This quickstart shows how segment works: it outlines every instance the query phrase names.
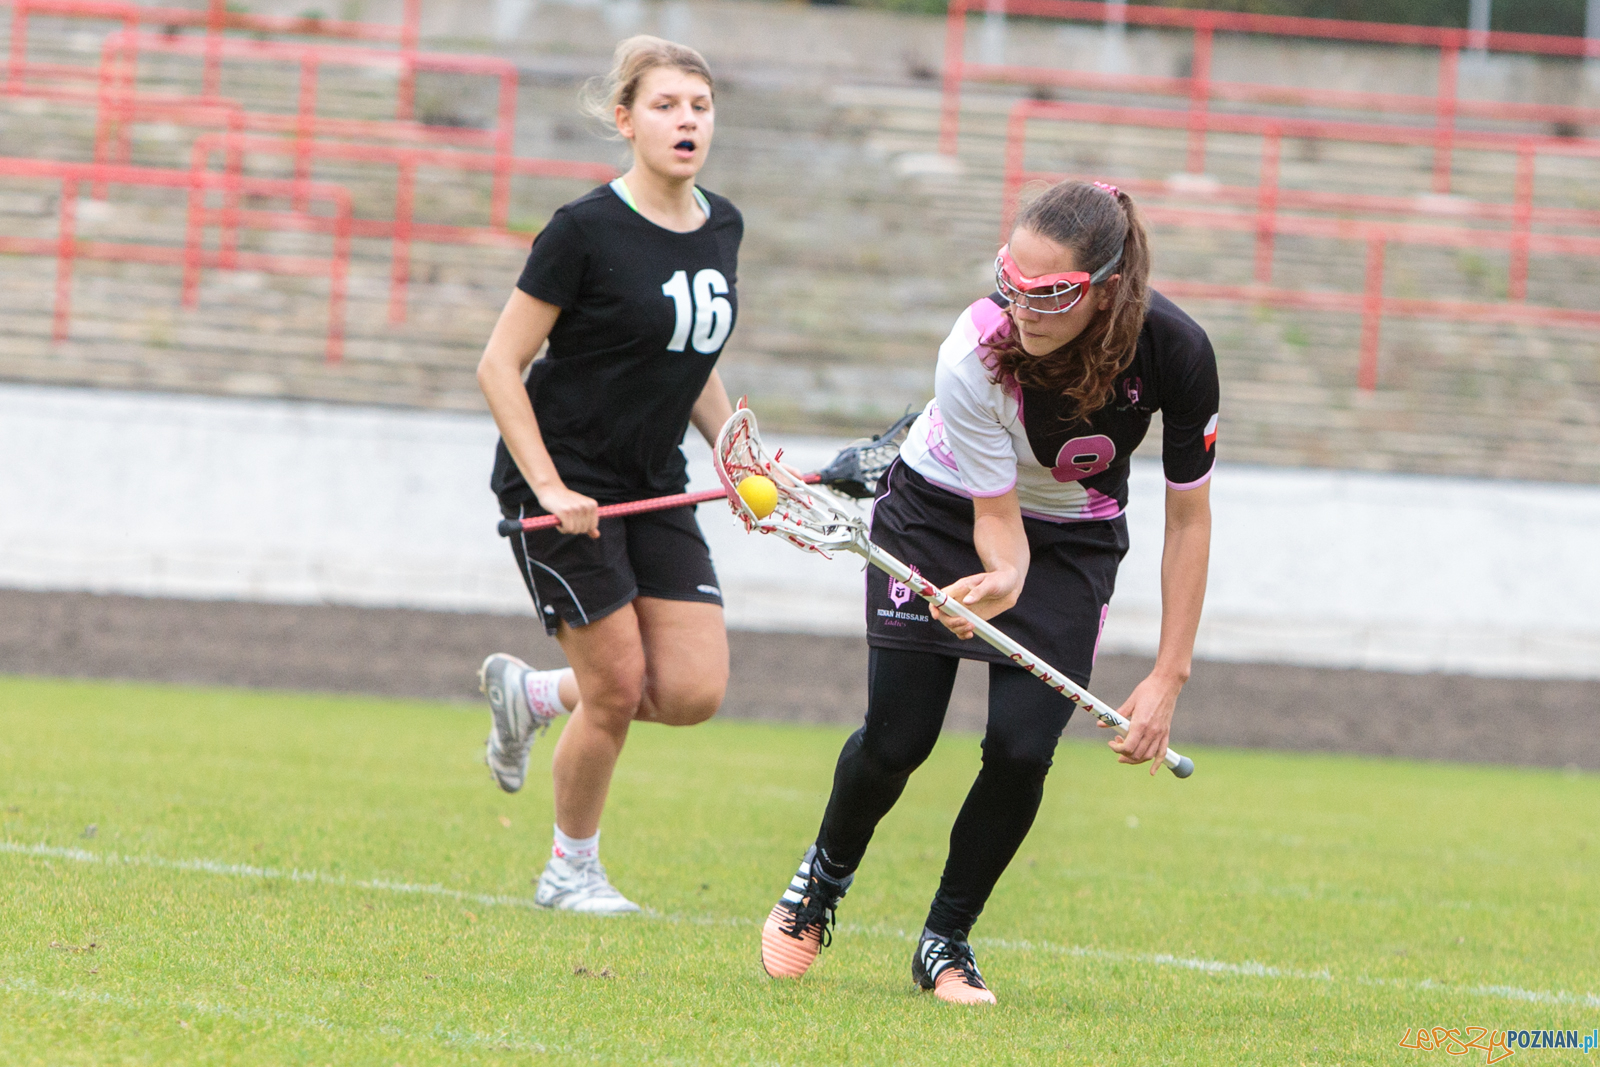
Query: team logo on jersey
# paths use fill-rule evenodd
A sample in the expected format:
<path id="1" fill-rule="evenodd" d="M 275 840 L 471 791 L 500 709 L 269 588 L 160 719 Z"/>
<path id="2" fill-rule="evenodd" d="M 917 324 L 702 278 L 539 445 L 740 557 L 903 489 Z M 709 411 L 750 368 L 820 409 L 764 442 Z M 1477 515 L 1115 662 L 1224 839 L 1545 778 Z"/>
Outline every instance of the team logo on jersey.
<path id="1" fill-rule="evenodd" d="M 1124 391 L 1130 405 L 1137 405 L 1142 393 L 1142 379 L 1137 377 L 1131 377 L 1123 380 Z"/>
<path id="2" fill-rule="evenodd" d="M 1214 446 L 1217 435 L 1218 419 L 1218 414 L 1214 413 L 1210 418 L 1204 430 L 1204 443 L 1207 450 L 1211 450 Z"/>
<path id="3" fill-rule="evenodd" d="M 907 584 L 889 576 L 886 592 L 893 607 L 876 609 L 876 615 L 882 625 L 892 627 L 903 627 L 908 622 L 928 623 L 932 617 L 926 612 L 907 611 L 901 610 L 914 599 L 914 594 Z M 917 573 L 913 566 L 912 573 Z"/>

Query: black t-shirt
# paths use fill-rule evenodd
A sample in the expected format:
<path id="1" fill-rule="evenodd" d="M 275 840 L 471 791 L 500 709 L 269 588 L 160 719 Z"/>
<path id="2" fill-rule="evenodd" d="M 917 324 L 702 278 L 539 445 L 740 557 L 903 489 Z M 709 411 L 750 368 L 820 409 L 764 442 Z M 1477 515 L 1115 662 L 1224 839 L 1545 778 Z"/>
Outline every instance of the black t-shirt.
<path id="1" fill-rule="evenodd" d="M 692 412 L 735 322 L 737 257 L 743 230 L 743 218 L 730 200 L 705 192 L 708 221 L 694 232 L 676 233 L 648 221 L 606 184 L 559 209 L 536 238 L 517 288 L 562 310 L 550 334 L 547 354 L 531 365 L 526 384 L 547 450 L 567 487 L 607 504 L 681 492 L 687 484 L 686 463 L 680 447 Z M 516 505 L 534 498 L 502 439 L 497 448 L 492 488 L 505 501 Z"/>

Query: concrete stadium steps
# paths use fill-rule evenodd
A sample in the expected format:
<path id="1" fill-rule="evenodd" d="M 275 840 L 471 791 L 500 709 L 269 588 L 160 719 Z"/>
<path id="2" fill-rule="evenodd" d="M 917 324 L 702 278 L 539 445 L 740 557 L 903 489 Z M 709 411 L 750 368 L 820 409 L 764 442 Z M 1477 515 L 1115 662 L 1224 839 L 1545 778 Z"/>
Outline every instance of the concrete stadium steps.
<path id="1" fill-rule="evenodd" d="M 95 130 L 92 107 L 35 101 L 0 99 L 0 154 L 32 156 L 70 161 L 93 160 Z M 492 175 L 486 172 L 466 173 L 446 167 L 420 166 L 414 196 L 414 214 L 417 220 L 487 226 Z M 316 157 L 312 164 L 311 178 L 345 185 L 352 193 L 356 217 L 392 219 L 394 211 L 396 166 L 383 163 L 360 163 Z M 132 126 L 130 162 L 137 165 L 188 170 L 191 164 L 195 130 L 174 123 L 141 121 Z M 559 205 L 592 187 L 586 180 L 514 176 L 512 182 L 511 225 L 537 229 Z M 260 177 L 289 178 L 294 175 L 293 157 L 277 152 L 247 151 L 245 173 Z M 543 141 L 546 154 L 574 159 L 571 150 L 554 149 L 556 139 L 544 124 L 535 123 L 524 140 Z M 591 145 L 590 158 L 607 162 L 609 146 Z M 210 169 L 220 173 L 224 162 L 220 150 L 210 156 Z M 543 106 L 540 94 L 530 93 L 526 106 Z M 381 114 L 360 117 L 389 117 Z"/>
<path id="2" fill-rule="evenodd" d="M 331 116 L 368 118 L 393 117 L 397 71 L 378 67 L 360 67 L 331 62 L 318 66 L 319 99 Z M 122 29 L 121 23 L 53 18 L 33 12 L 28 23 L 28 58 L 29 62 L 78 66 L 92 76 L 100 65 L 103 43 L 109 33 Z M 299 64 L 291 61 L 261 61 L 232 57 L 223 62 L 220 89 L 222 95 L 248 101 L 251 109 L 294 112 L 299 88 Z M 198 95 L 202 85 L 203 59 L 152 50 L 139 51 L 137 88 L 142 92 Z M 9 47 L 10 24 L 0 28 L 0 42 Z M 451 76 L 429 73 L 427 79 L 445 79 Z M 349 46 L 355 42 L 323 41 L 338 46 Z M 158 32 L 148 24 L 141 31 L 146 34 Z M 419 105 L 425 95 L 419 78 Z M 78 83 L 93 87 L 93 77 Z"/>
<path id="3" fill-rule="evenodd" d="M 1187 131 L 1039 122 L 1029 124 L 1027 168 L 1038 171 L 1085 171 L 1161 180 L 1182 172 L 1186 165 Z M 1431 197 L 1434 156 L 1429 147 L 1370 145 L 1287 138 L 1280 154 L 1280 186 L 1337 192 Z M 997 220 L 1007 121 L 1012 105 L 1029 96 L 1018 87 L 968 86 L 964 91 L 959 151 L 961 180 L 953 183 L 964 198 L 975 192 Z M 937 87 L 855 86 L 835 88 L 832 101 L 858 122 L 872 125 L 879 143 L 892 151 L 929 151 L 936 145 L 940 116 L 940 94 Z M 1600 209 L 1600 161 L 1544 156 L 1537 165 L 1537 202 L 1542 206 Z M 1452 194 L 1458 197 L 1510 204 L 1515 186 L 1515 158 L 1505 153 L 1458 149 L 1453 156 Z M 1260 137 L 1213 133 L 1207 137 L 1207 175 L 1225 184 L 1254 187 L 1259 179 Z M 1449 221 L 1447 203 L 1438 203 L 1438 218 Z"/>
<path id="4" fill-rule="evenodd" d="M 938 86 L 930 81 L 801 83 L 752 73 L 720 81 L 717 147 L 702 182 L 740 204 L 748 222 L 740 272 L 740 323 L 722 364 L 731 391 L 748 394 L 770 426 L 852 432 L 873 429 L 929 396 L 933 354 L 958 310 L 989 286 L 1000 214 L 1005 117 L 1027 87 L 967 86 L 957 166 L 937 154 Z M 16 293 L 0 317 L 0 378 L 482 409 L 471 370 L 524 257 L 522 249 L 415 244 L 407 324 L 387 324 L 390 243 L 364 239 L 353 246 L 345 363 L 323 364 L 327 281 L 206 271 L 198 310 L 178 306 L 178 271 L 90 262 L 76 268 L 72 340 L 53 348 L 48 340 L 54 272 L 47 259 L 0 259 L 0 282 Z M 1223 366 L 1225 455 L 1261 462 L 1600 482 L 1600 343 L 1579 332 L 1388 319 L 1383 325 L 1378 393 L 1357 392 L 1358 317 L 1193 303 L 1190 309 L 1212 333 Z M 518 154 L 623 162 L 621 146 L 597 138 L 575 105 L 584 63 L 546 56 L 523 62 L 516 140 Z M 1165 178 L 1184 167 L 1183 132 L 1038 125 L 1030 138 L 1029 166 Z M 1432 187 L 1430 151 L 1285 142 L 1281 177 L 1287 186 L 1418 195 Z M 1385 281 L 1388 293 L 1497 301 L 1505 291 L 1505 253 L 1407 247 L 1390 249 Z M 88 110 L 0 98 L 0 151 L 86 161 L 92 155 L 93 121 Z M 1245 283 L 1254 271 L 1251 235 L 1160 228 L 1155 231 L 1157 277 Z M 1342 243 L 1280 238 L 1273 277 L 1280 285 L 1360 291 L 1365 250 Z M 79 211 L 83 236 L 138 233 L 177 246 L 183 235 L 182 199 L 117 190 L 110 208 Z M 482 127 L 493 119 L 492 79 L 424 75 L 418 83 L 418 117 Z M 477 225 L 487 221 L 489 177 L 422 171 L 416 212 L 418 219 Z M 393 116 L 394 79 L 332 66 L 321 72 L 321 114 L 380 119 Z M 0 182 L 0 232 L 54 236 L 57 202 L 50 183 Z M 1530 300 L 1591 307 L 1600 282 L 1596 263 L 1534 258 Z M 349 187 L 358 217 L 393 217 L 393 168 L 317 161 L 313 177 Z M 294 111 L 295 70 L 230 65 L 223 88 L 256 110 Z M 1539 203 L 1600 208 L 1600 189 L 1587 162 L 1541 161 Z M 1508 157 L 1461 153 L 1455 173 L 1458 193 L 1508 202 L 1513 180 Z M 511 222 L 531 229 L 588 183 L 517 179 Z M 169 123 L 134 127 L 134 161 L 187 168 L 193 132 Z M 1211 136 L 1207 170 L 1230 185 L 1256 183 L 1259 140 Z M 35 18 L 30 35 L 32 59 L 87 62 L 95 35 Z M 140 86 L 174 93 L 198 90 L 199 62 L 147 55 Z M 328 238 L 245 232 L 244 247 L 325 252 Z M 287 157 L 251 156 L 249 174 L 289 176 Z"/>
<path id="5" fill-rule="evenodd" d="M 78 333 L 65 343 L 53 346 L 47 338 L 9 337 L 5 378 L 58 384 L 221 395 L 261 396 L 463 410 L 481 407 L 472 372 L 478 352 L 463 352 L 457 364 L 424 364 L 412 359 L 402 346 L 351 343 L 341 364 L 324 364 L 320 340 L 310 336 L 286 338 L 286 353 L 247 343 L 252 337 L 245 330 L 233 330 L 216 345 L 172 327 L 155 315 L 142 331 L 145 336 L 170 328 L 171 346 L 130 343 L 125 334 L 98 322 L 93 333 Z M 164 362 L 156 358 L 170 352 L 174 357 Z M 171 350 L 184 345 L 181 356 Z"/>
<path id="6" fill-rule="evenodd" d="M 1245 462 L 1579 482 L 1600 481 L 1600 367 L 1593 340 L 1575 332 L 1564 336 L 1507 327 L 1411 320 L 1385 321 L 1378 391 L 1368 394 L 1353 388 L 1360 325 L 1352 316 L 1285 312 L 1197 302 L 1185 305 L 1208 330 L 1218 353 L 1224 389 L 1221 437 L 1225 456 Z"/>
<path id="7" fill-rule="evenodd" d="M 330 366 L 324 360 L 329 317 L 329 281 L 324 277 L 291 276 L 252 271 L 204 270 L 197 309 L 182 308 L 180 268 L 79 259 L 74 263 L 69 340 L 52 344 L 55 273 L 53 261 L 36 257 L 0 256 L 0 283 L 9 295 L 0 318 L 0 377 L 24 380 L 389 403 L 477 410 L 481 405 L 472 370 L 524 254 L 520 248 L 415 244 L 412 251 L 406 322 L 389 323 L 391 244 L 387 241 L 352 241 L 343 362 Z M 154 235 L 173 248 L 181 246 L 183 211 L 168 196 L 102 203 L 84 199 L 79 203 L 79 237 L 112 241 Z M 58 194 L 13 194 L 0 203 L 0 227 L 7 233 L 49 237 L 55 235 Z M 326 258 L 332 246 L 326 235 L 246 232 L 241 237 L 241 249 Z"/>
<path id="8" fill-rule="evenodd" d="M 1224 386 L 1222 436 L 1228 456 L 1242 461 L 1579 481 L 1600 481 L 1600 343 L 1586 331 L 1485 325 L 1435 320 L 1385 320 L 1381 329 L 1379 390 L 1367 395 L 1354 388 L 1361 334 L 1359 317 L 1184 301 L 1211 334 L 1219 356 Z M 933 88 L 844 86 L 833 100 L 855 121 L 874 128 L 873 142 L 936 206 L 937 216 L 972 260 L 992 256 L 1001 208 L 1005 115 L 1021 93 L 969 87 L 965 95 L 958 168 L 941 169 L 927 156 L 936 146 L 939 94 Z M 1386 259 L 1385 289 L 1389 295 L 1482 301 L 1504 300 L 1508 257 L 1504 251 L 1392 246 Z M 1182 131 L 1083 130 L 1040 124 L 1043 145 L 1060 153 L 1056 161 L 1029 159 L 1029 165 L 1163 178 L 1184 166 Z M 1302 158 L 1291 141 L 1284 150 L 1283 181 L 1295 187 L 1404 194 L 1426 193 L 1431 183 L 1432 153 L 1421 149 L 1379 151 L 1374 159 L 1348 145 L 1324 146 L 1319 158 Z M 1152 226 L 1157 277 L 1247 284 L 1254 275 L 1254 235 Z M 1282 286 L 1360 292 L 1364 279 L 1364 248 L 1347 243 L 1280 236 L 1275 247 L 1273 282 Z M 1540 256 L 1531 261 L 1530 301 L 1593 308 L 1600 289 L 1600 262 Z M 1600 207 L 1593 173 L 1600 165 L 1561 160 L 1540 162 L 1537 202 L 1554 206 Z M 1455 170 L 1458 193 L 1509 202 L 1513 177 L 1507 157 L 1462 153 Z M 1252 185 L 1258 180 L 1259 140 L 1211 138 L 1207 170 L 1230 184 Z"/>
<path id="9" fill-rule="evenodd" d="M 462 351 L 460 360 L 422 363 L 408 357 L 399 346 L 371 342 L 350 344 L 341 364 L 325 365 L 320 339 L 307 335 L 277 335 L 273 345 L 247 343 L 264 335 L 237 328 L 227 333 L 179 327 L 155 312 L 142 321 L 120 324 L 98 322 L 58 346 L 41 337 L 17 336 L 7 364 L 32 372 L 27 380 L 228 395 L 294 396 L 299 398 L 467 409 L 478 399 L 472 375 L 477 353 Z M 182 345 L 183 354 L 163 362 L 154 357 Z"/>

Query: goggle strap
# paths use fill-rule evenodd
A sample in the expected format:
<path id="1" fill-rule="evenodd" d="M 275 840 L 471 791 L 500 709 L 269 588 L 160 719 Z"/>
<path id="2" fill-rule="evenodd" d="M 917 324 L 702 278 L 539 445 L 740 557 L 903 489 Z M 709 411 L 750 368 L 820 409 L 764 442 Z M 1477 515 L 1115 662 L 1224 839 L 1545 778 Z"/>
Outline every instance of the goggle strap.
<path id="1" fill-rule="evenodd" d="M 1099 284 L 1111 275 L 1122 259 L 1123 251 L 1120 247 L 1114 256 L 1105 264 L 1090 276 L 1090 285 Z"/>

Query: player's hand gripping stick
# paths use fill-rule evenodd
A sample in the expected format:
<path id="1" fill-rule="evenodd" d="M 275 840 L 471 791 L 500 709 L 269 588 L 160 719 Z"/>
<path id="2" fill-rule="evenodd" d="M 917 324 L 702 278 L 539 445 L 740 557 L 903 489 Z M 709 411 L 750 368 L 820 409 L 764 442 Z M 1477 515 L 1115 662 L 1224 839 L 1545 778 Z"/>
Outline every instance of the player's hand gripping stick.
<path id="1" fill-rule="evenodd" d="M 1125 738 L 1129 732 L 1130 721 L 985 621 L 893 556 L 867 541 L 865 555 L 870 563 L 894 577 L 928 603 L 968 621 L 974 627 L 974 634 L 1009 657 L 1011 661 L 1075 703 L 1080 708 Z M 1163 763 L 1179 778 L 1189 778 L 1194 768 L 1192 760 L 1168 748 Z"/>
<path id="2" fill-rule="evenodd" d="M 799 476 L 807 484 L 821 484 L 858 500 L 874 496 L 877 481 L 892 463 L 916 414 L 912 411 L 898 420 L 881 434 L 847 445 L 821 471 Z M 597 518 L 617 517 L 694 505 L 724 498 L 723 489 L 709 489 L 602 506 L 597 509 Z M 551 514 L 520 519 L 505 519 L 498 522 L 497 531 L 502 537 L 557 526 L 560 520 Z"/>
<path id="3" fill-rule="evenodd" d="M 1127 737 L 1130 721 L 960 603 L 952 599 L 905 564 L 872 542 L 862 518 L 845 510 L 827 487 L 827 478 L 818 488 L 806 485 L 766 457 L 752 413 L 742 402 L 719 435 L 713 459 L 730 505 L 747 530 L 775 534 L 800 548 L 827 556 L 832 552 L 848 550 L 906 585 L 922 599 L 969 622 L 977 636 L 1121 736 Z M 757 515 L 737 488 L 754 475 L 772 480 L 779 500 L 769 514 Z M 1193 771 L 1193 761 L 1168 748 L 1162 761 L 1177 777 L 1186 779 Z"/>
<path id="4" fill-rule="evenodd" d="M 725 498 L 725 491 L 717 488 L 602 506 L 595 511 L 598 519 L 625 516 L 694 505 Z M 542 515 L 520 519 L 503 519 L 498 523 L 497 530 L 500 536 L 507 537 L 530 531 L 554 527 L 559 524 L 559 517 L 554 515 Z M 814 472 L 803 476 L 804 481 L 814 484 L 820 481 L 821 475 Z"/>

